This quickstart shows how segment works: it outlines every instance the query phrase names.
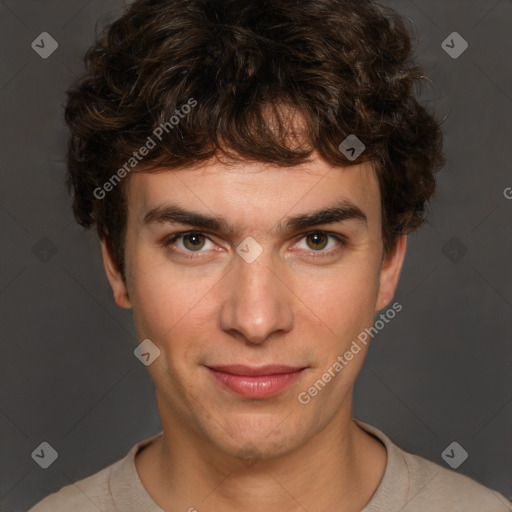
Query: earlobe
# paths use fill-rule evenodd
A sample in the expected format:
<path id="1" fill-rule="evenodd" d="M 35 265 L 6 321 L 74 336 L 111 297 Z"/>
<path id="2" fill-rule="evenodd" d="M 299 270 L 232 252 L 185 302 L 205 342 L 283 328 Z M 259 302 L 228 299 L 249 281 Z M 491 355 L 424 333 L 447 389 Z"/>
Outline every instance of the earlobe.
<path id="1" fill-rule="evenodd" d="M 114 297 L 114 299 L 117 305 L 125 309 L 131 309 L 131 305 L 126 284 L 118 267 L 117 263 L 114 259 L 105 242 L 105 240 L 101 240 L 101 248 L 104 267 L 108 281 L 109 281 Z"/>
<path id="2" fill-rule="evenodd" d="M 380 276 L 380 284 L 376 307 L 377 311 L 384 309 L 391 301 L 395 293 L 406 252 L 407 240 L 407 235 L 403 235 L 397 240 L 395 248 L 382 264 Z"/>

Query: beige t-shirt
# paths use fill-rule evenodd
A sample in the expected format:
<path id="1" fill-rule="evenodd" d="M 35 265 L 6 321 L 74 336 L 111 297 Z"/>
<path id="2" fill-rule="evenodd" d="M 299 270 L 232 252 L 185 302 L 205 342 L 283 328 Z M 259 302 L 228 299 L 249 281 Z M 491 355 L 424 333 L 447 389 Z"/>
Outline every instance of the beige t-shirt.
<path id="1" fill-rule="evenodd" d="M 358 425 L 383 443 L 387 451 L 387 463 L 381 482 L 370 500 L 361 512 L 512 512 L 512 503 L 501 494 L 480 484 L 471 478 L 441 466 L 419 456 L 408 453 L 397 446 L 384 434 L 376 428 L 360 421 L 355 420 Z M 152 499 L 140 481 L 134 460 L 137 451 L 161 435 L 161 433 L 137 443 L 124 458 L 96 473 L 73 484 L 65 486 L 58 491 L 49 495 L 28 511 L 33 512 L 164 512 Z"/>

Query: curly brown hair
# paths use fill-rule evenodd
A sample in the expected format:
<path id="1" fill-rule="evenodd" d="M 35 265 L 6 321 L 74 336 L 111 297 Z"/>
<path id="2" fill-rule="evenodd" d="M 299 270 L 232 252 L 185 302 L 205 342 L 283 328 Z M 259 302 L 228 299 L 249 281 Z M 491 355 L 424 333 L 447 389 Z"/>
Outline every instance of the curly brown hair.
<path id="1" fill-rule="evenodd" d="M 289 167 L 307 161 L 314 151 L 331 165 L 344 166 L 371 160 L 379 182 L 382 201 L 382 233 L 385 256 L 393 250 L 398 236 L 411 232 L 423 222 L 436 186 L 434 175 L 444 164 L 442 132 L 432 113 L 415 98 L 413 86 L 426 77 L 422 68 L 412 59 L 411 40 L 402 17 L 390 8 L 369 0 L 136 0 L 121 16 L 103 30 L 85 56 L 86 73 L 69 90 L 64 116 L 71 133 L 67 154 L 68 186 L 74 195 L 73 210 L 77 222 L 86 228 L 95 225 L 101 239 L 105 240 L 124 276 L 124 242 L 127 207 L 122 186 L 110 186 L 107 200 L 97 194 L 127 160 L 167 121 L 158 143 L 134 169 L 142 171 L 183 168 L 220 155 L 231 159 L 272 163 Z M 354 134 L 365 144 L 365 151 L 355 160 L 348 159 L 338 147 L 349 134 Z M 193 98 L 196 106 L 171 127 L 168 120 Z M 298 132 L 289 112 L 297 113 L 303 121 Z"/>

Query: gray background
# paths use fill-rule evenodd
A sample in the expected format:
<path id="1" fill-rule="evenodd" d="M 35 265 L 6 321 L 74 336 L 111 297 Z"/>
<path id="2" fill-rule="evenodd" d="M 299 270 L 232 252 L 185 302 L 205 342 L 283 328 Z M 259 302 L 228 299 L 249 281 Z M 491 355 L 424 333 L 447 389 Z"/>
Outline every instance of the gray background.
<path id="1" fill-rule="evenodd" d="M 100 27 L 120 13 L 120 1 L 89 0 L 29 1 L 0 1 L 1 56 L 0 97 L 2 123 L 0 209 L 1 236 L 0 307 L 2 334 L 0 349 L 1 402 L 0 407 L 1 460 L 0 509 L 5 512 L 24 511 L 49 493 L 97 471 L 125 455 L 132 445 L 160 430 L 153 385 L 144 366 L 132 354 L 137 342 L 130 314 L 116 307 L 104 276 L 95 234 L 75 226 L 63 182 L 66 135 L 62 118 L 65 90 L 82 67 L 82 55 L 93 41 L 97 19 Z M 512 498 L 512 271 L 512 202 L 503 193 L 512 183 L 512 71 L 510 66 L 512 1 L 401 0 L 387 3 L 409 18 L 409 27 L 419 38 L 415 52 L 433 83 L 419 92 L 440 118 L 449 115 L 443 125 L 448 163 L 439 175 L 439 187 L 427 224 L 409 238 L 408 254 L 396 297 L 404 310 L 377 335 L 356 387 L 354 416 L 377 426 L 402 447 L 447 467 L 440 454 L 454 440 L 466 449 L 470 457 L 457 469 Z M 30 454 L 44 440 L 57 450 L 59 457 L 46 471 L 36 464 Z M 57 40 L 59 47 L 48 59 L 42 59 L 30 45 L 45 30 Z M 440 45 L 455 30 L 469 42 L 469 49 L 455 60 Z"/>

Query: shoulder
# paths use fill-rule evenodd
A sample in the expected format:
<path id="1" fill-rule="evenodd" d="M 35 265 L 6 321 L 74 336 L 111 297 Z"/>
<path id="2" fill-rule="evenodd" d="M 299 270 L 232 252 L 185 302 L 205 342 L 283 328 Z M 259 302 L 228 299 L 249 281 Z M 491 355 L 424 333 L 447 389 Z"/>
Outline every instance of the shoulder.
<path id="1" fill-rule="evenodd" d="M 121 461 L 119 461 L 96 473 L 74 483 L 64 486 L 59 490 L 47 496 L 31 508 L 28 512 L 54 512 L 58 510 L 63 512 L 67 511 L 80 512 L 98 512 L 98 510 L 106 512 L 114 510 L 109 489 L 109 478 L 112 470 Z"/>
<path id="2" fill-rule="evenodd" d="M 378 439 L 385 445 L 387 452 L 387 464 L 382 480 L 364 512 L 379 512 L 396 509 L 405 512 L 512 512 L 512 503 L 498 492 L 479 483 L 475 480 L 463 474 L 444 467 L 423 457 L 407 452 L 395 444 L 381 431 L 375 427 L 358 420 L 354 420 L 361 428 Z"/>
<path id="3" fill-rule="evenodd" d="M 135 444 L 124 457 L 95 473 L 74 483 L 65 486 L 44 498 L 31 508 L 28 512 L 99 512 L 116 512 L 120 510 L 134 510 L 138 512 L 142 510 L 159 510 L 146 492 L 138 476 L 135 464 L 135 456 L 138 451 L 160 436 L 162 432 L 158 433 Z"/>
<path id="4" fill-rule="evenodd" d="M 398 448 L 404 460 L 409 472 L 409 491 L 408 495 L 409 507 L 403 510 L 419 511 L 434 510 L 456 512 L 512 512 L 512 504 L 500 493 L 479 483 L 471 478 L 455 471 L 445 468 L 438 464 L 417 455 L 412 454 Z"/>

